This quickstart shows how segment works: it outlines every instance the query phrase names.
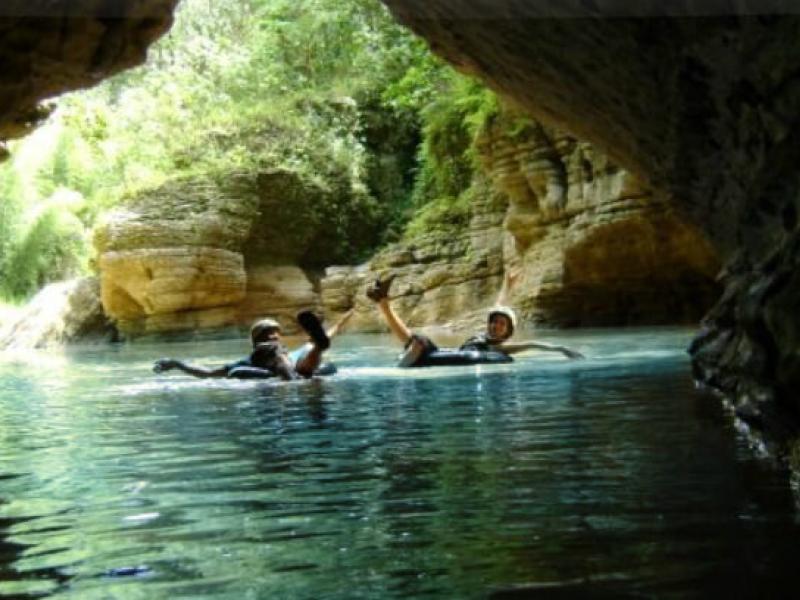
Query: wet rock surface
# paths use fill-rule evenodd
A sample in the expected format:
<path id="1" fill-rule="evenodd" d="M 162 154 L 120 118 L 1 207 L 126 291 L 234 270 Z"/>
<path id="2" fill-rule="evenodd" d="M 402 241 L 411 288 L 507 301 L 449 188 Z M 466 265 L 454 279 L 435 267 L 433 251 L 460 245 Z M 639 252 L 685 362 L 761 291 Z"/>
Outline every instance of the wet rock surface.
<path id="1" fill-rule="evenodd" d="M 797 233 L 787 239 L 771 257 L 755 266 L 742 257 L 732 262 L 722 275 L 726 285 L 725 294 L 703 320 L 700 331 L 690 347 L 695 377 L 732 399 L 737 416 L 758 429 L 768 429 L 778 440 L 781 452 L 789 448 L 796 433 L 794 423 L 800 421 L 800 328 L 795 317 L 800 302 L 800 237 Z"/>

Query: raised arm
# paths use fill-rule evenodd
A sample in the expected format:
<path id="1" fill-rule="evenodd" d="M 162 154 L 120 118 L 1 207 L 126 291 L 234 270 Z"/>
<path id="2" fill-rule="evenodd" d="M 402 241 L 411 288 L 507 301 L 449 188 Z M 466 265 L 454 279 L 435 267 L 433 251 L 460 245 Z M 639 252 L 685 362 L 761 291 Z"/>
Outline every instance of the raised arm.
<path id="1" fill-rule="evenodd" d="M 329 338 L 332 338 L 339 334 L 347 322 L 353 315 L 355 311 L 355 308 L 351 308 L 339 318 L 339 320 L 335 323 L 328 329 L 326 333 Z"/>
<path id="2" fill-rule="evenodd" d="M 553 345 L 540 342 L 528 341 L 520 342 L 506 342 L 495 347 L 506 354 L 513 354 L 532 349 L 547 351 L 559 352 L 569 359 L 582 359 L 586 357 L 580 353 L 561 345 Z"/>
<path id="3" fill-rule="evenodd" d="M 519 277 L 520 272 L 519 268 L 509 268 L 505 273 L 504 280 L 495 303 L 496 306 L 504 306 L 508 304 L 510 292 Z"/>
<path id="4" fill-rule="evenodd" d="M 225 366 L 213 369 L 211 368 L 196 367 L 175 359 L 167 358 L 163 358 L 155 361 L 153 367 L 154 372 L 159 373 L 175 369 L 180 370 L 187 374 L 202 378 L 226 377 L 229 369 Z"/>

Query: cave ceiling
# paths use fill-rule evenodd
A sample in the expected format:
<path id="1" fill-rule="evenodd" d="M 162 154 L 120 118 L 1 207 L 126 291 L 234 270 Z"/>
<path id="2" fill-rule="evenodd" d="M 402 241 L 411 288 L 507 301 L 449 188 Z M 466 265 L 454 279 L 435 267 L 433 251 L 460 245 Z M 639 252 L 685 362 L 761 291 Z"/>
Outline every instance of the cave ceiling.
<path id="1" fill-rule="evenodd" d="M 5 141 L 25 135 L 50 113 L 51 108 L 46 101 L 68 91 L 89 87 L 120 71 L 144 63 L 149 45 L 169 29 L 177 0 L 3 0 L 0 4 L 0 145 L 0 152 L 5 153 Z"/>
<path id="2" fill-rule="evenodd" d="M 598 145 L 615 160 L 671 199 L 708 232 L 724 256 L 745 245 L 755 254 L 765 253 L 782 233 L 782 220 L 796 213 L 796 200 L 778 192 L 765 197 L 764 190 L 792 177 L 797 157 L 795 131 L 800 107 L 800 3 L 778 0 L 760 2 L 712 0 L 683 2 L 576 0 L 382 0 L 399 20 L 427 40 L 432 49 L 463 72 L 480 77 L 494 89 L 546 123 L 556 125 Z"/>

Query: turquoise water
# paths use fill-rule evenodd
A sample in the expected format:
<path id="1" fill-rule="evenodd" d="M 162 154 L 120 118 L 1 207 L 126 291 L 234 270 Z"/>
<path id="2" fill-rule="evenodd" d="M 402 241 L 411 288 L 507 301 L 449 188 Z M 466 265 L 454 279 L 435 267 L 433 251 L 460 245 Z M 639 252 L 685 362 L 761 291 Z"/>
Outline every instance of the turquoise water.
<path id="1" fill-rule="evenodd" d="M 391 368 L 397 348 L 387 336 L 343 336 L 330 355 L 341 369 L 333 378 L 293 383 L 198 380 L 178 373 L 152 374 L 151 360 L 167 354 L 213 365 L 236 359 L 247 350 L 241 341 L 205 342 L 6 355 L 0 359 L 0 596 L 79 598 L 449 598 L 761 596 L 782 593 L 793 585 L 800 530 L 786 474 L 749 447 L 717 400 L 693 390 L 684 349 L 691 335 L 687 330 L 572 332 L 542 338 L 563 341 L 587 354 L 587 361 L 571 362 L 554 355 L 529 353 L 510 365 L 409 370 Z"/>

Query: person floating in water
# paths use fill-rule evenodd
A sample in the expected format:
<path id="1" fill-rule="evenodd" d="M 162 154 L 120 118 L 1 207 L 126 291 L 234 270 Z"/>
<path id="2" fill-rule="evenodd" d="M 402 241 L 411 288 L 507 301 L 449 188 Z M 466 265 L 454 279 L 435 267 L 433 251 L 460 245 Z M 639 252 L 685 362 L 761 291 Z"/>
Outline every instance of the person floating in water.
<path id="1" fill-rule="evenodd" d="M 336 368 L 328 363 L 322 364 L 323 353 L 330 347 L 330 339 L 337 335 L 351 315 L 352 310 L 345 314 L 336 324 L 326 331 L 317 316 L 312 311 L 303 311 L 297 315 L 298 323 L 312 341 L 289 353 L 281 341 L 281 325 L 273 319 L 268 318 L 257 321 L 251 328 L 250 334 L 253 350 L 249 356 L 236 362 L 214 368 L 197 367 L 172 358 L 163 358 L 155 361 L 153 369 L 156 373 L 177 369 L 196 377 L 205 378 L 261 378 L 275 376 L 285 380 L 291 380 L 311 377 L 315 374 L 331 374 Z"/>
<path id="2" fill-rule="evenodd" d="M 366 290 L 366 294 L 369 299 L 376 303 L 385 321 L 394 335 L 404 344 L 404 353 L 400 356 L 399 367 L 416 367 L 453 364 L 467 364 L 481 362 L 509 362 L 513 360 L 509 355 L 531 349 L 560 352 L 569 359 L 585 358 L 579 352 L 560 346 L 531 341 L 510 342 L 516 326 L 516 316 L 512 309 L 504 305 L 505 296 L 515 277 L 508 274 L 495 305 L 488 313 L 486 331 L 469 338 L 457 349 L 439 349 L 428 336 L 413 333 L 393 309 L 388 296 L 394 275 L 378 280 Z"/>

